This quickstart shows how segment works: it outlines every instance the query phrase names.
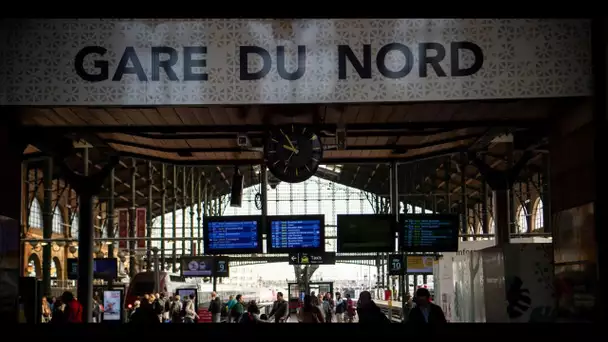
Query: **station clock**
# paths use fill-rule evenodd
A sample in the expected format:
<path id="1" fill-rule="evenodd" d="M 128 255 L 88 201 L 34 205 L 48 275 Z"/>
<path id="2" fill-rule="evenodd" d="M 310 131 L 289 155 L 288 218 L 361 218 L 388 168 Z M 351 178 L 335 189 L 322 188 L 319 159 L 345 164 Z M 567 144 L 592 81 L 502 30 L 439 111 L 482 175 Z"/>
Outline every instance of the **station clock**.
<path id="1" fill-rule="evenodd" d="M 305 181 L 314 175 L 318 169 L 323 156 L 323 146 L 318 134 L 308 125 L 291 124 L 290 125 L 276 126 L 270 129 L 267 135 L 264 151 L 265 158 L 265 162 L 270 172 L 279 180 L 290 183 L 297 183 Z"/>

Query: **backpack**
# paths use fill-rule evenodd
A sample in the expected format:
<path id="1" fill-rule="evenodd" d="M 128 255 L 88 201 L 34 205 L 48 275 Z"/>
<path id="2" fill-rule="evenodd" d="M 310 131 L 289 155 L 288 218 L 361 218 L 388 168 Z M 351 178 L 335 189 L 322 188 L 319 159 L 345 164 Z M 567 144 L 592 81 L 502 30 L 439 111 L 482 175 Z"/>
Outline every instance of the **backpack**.
<path id="1" fill-rule="evenodd" d="M 330 313 L 331 311 L 331 306 L 330 302 L 326 300 L 327 301 L 323 301 L 323 309 L 326 315 Z"/>
<path id="2" fill-rule="evenodd" d="M 255 323 L 255 321 L 251 313 L 250 313 L 247 312 L 240 316 L 239 323 L 247 324 L 254 323 Z"/>
<path id="3" fill-rule="evenodd" d="M 170 312 L 172 317 L 178 317 L 181 315 L 181 311 L 177 301 L 173 301 L 175 302 L 172 302 L 170 308 Z"/>
<path id="4" fill-rule="evenodd" d="M 182 308 L 180 313 L 180 317 L 186 317 L 187 312 L 187 308 L 190 304 L 190 302 L 187 302 L 182 304 Z"/>
<path id="5" fill-rule="evenodd" d="M 222 317 L 225 317 L 229 315 L 229 310 L 227 305 L 222 305 L 221 314 Z"/>

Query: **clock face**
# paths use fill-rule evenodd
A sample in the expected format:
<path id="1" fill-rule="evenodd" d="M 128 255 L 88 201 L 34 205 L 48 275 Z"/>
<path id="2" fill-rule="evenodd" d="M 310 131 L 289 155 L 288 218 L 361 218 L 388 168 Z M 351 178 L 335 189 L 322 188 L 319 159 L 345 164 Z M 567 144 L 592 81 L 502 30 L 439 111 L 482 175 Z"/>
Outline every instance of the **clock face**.
<path id="1" fill-rule="evenodd" d="M 323 156 L 323 147 L 319 137 L 313 130 L 306 126 L 294 124 L 273 128 L 269 133 L 267 138 L 264 152 L 267 166 L 272 174 L 280 180 L 290 183 L 295 183 L 302 182 L 313 176 L 316 172 Z"/>

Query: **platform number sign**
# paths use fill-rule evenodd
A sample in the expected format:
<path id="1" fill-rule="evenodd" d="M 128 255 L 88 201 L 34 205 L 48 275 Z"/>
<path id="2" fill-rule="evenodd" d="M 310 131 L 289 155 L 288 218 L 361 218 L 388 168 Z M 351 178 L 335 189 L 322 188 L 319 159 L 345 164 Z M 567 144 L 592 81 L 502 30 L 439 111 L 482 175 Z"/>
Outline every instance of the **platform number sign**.
<path id="1" fill-rule="evenodd" d="M 229 277 L 229 257 L 225 256 L 216 256 L 214 262 L 215 260 L 214 275 L 216 277 Z"/>
<path id="2" fill-rule="evenodd" d="M 405 272 L 404 263 L 404 259 L 402 255 L 396 254 L 393 254 L 389 255 L 389 264 L 388 262 L 389 270 L 389 275 L 403 275 Z"/>

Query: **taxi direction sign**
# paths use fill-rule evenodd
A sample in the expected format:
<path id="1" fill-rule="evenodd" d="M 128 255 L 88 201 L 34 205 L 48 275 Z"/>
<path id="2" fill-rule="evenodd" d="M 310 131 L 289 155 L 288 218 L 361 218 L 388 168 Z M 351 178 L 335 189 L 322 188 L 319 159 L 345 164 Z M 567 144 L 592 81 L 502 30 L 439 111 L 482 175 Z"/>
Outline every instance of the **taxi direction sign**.
<path id="1" fill-rule="evenodd" d="M 332 265 L 336 263 L 336 253 L 332 252 L 321 252 L 317 253 L 289 253 L 289 265 L 320 265 L 322 264 L 327 265 Z"/>
<path id="2" fill-rule="evenodd" d="M 403 255 L 397 254 L 391 254 L 389 255 L 388 264 L 388 269 L 389 275 L 403 275 L 405 274 L 405 270 L 404 259 Z"/>

